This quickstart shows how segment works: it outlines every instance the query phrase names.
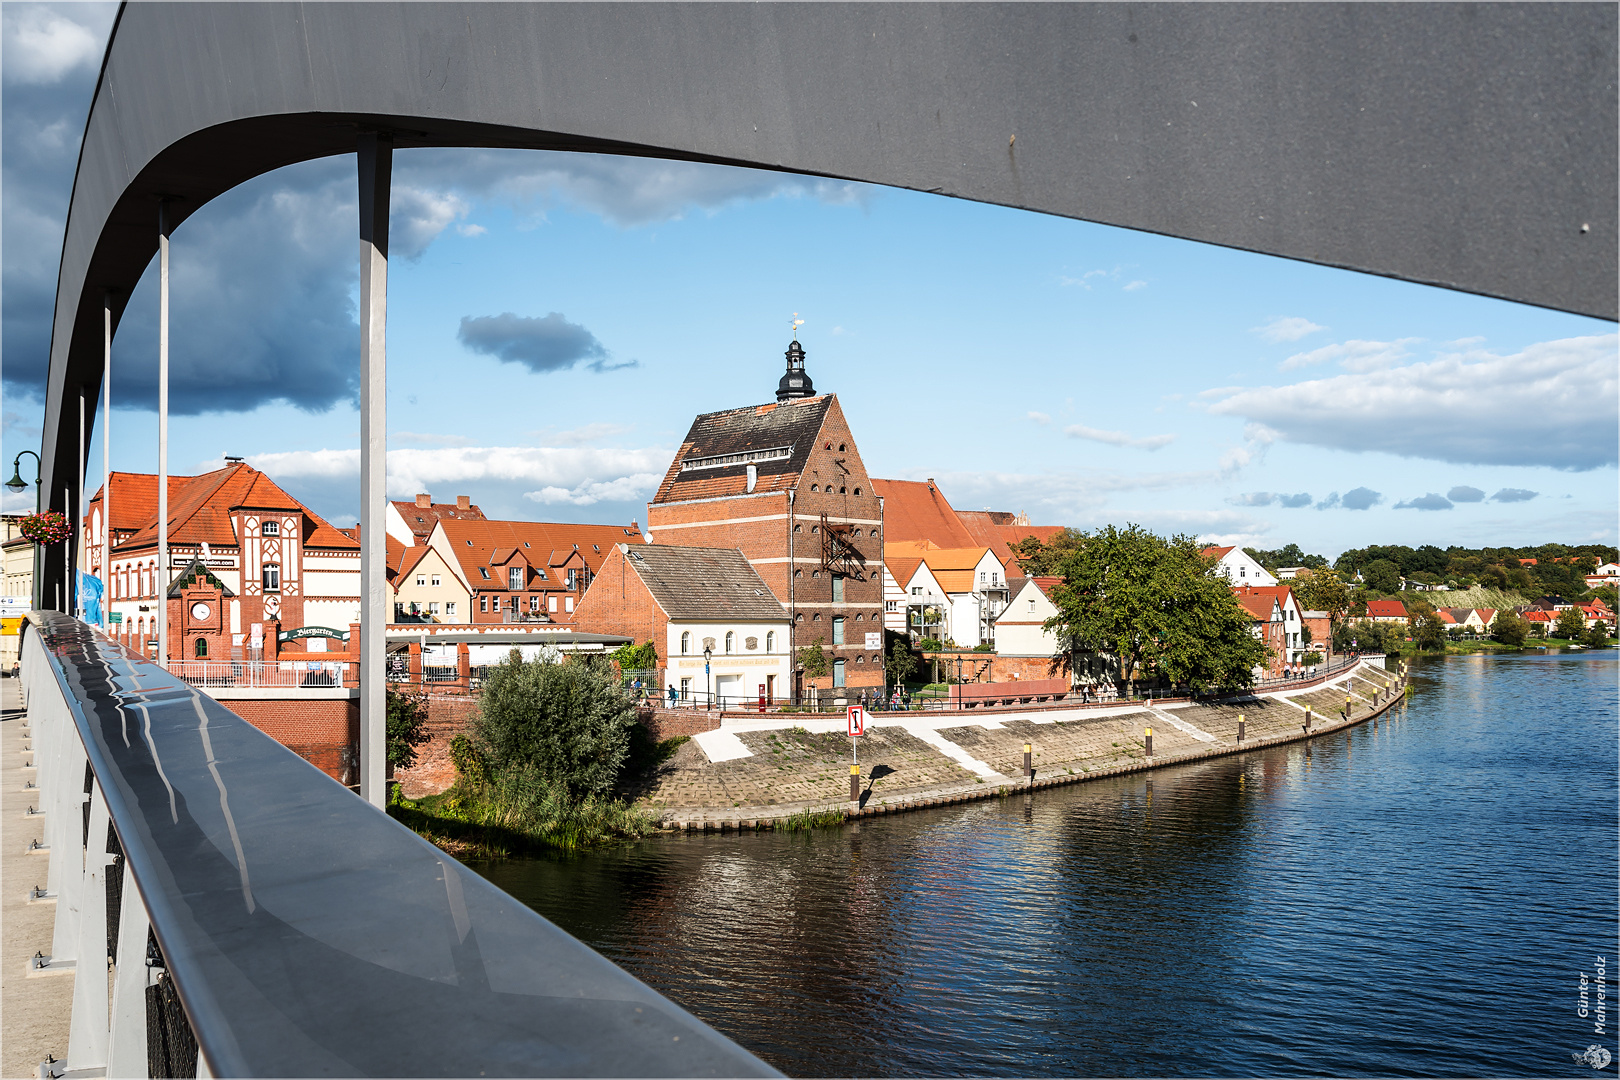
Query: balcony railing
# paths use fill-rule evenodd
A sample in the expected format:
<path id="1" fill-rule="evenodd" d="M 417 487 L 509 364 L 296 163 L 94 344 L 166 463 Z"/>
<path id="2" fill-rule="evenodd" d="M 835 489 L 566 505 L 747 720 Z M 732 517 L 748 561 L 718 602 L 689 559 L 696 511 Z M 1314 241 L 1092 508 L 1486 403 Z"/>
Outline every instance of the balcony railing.
<path id="1" fill-rule="evenodd" d="M 140 659 L 65 614 L 34 612 L 24 628 L 22 672 L 49 857 L 45 894 L 57 896 L 52 954 L 35 959 L 35 968 L 77 967 L 67 1059 L 51 1066 L 52 1075 L 163 1076 L 775 1076 L 756 1058 L 359 798 L 173 673 Z"/>

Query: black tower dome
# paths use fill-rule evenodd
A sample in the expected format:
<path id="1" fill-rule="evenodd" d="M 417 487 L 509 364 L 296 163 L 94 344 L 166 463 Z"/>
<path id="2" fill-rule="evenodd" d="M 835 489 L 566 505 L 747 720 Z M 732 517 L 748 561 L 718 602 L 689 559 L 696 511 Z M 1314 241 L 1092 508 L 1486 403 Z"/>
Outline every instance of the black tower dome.
<path id="1" fill-rule="evenodd" d="M 779 382 L 776 398 L 779 403 L 792 399 L 814 397 L 815 391 L 811 380 L 804 368 L 805 352 L 795 338 L 786 351 L 787 370 Z"/>

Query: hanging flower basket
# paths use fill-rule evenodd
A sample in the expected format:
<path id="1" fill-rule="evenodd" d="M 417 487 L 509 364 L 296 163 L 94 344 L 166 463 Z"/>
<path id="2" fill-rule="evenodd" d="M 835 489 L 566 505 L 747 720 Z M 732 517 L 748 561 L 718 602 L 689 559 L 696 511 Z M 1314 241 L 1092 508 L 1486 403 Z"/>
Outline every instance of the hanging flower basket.
<path id="1" fill-rule="evenodd" d="M 47 511 L 26 516 L 19 523 L 19 530 L 24 537 L 35 544 L 52 544 L 65 542 L 72 537 L 72 526 L 62 513 L 55 511 Z"/>

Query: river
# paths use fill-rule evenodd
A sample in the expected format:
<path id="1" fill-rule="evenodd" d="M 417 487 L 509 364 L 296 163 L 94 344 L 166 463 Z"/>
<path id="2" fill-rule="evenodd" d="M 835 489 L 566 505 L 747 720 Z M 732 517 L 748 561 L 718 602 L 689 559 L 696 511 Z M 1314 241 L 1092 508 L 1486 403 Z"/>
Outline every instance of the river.
<path id="1" fill-rule="evenodd" d="M 1024 796 L 908 814 L 821 833 L 665 836 L 577 858 L 477 865 L 488 878 L 790 1075 L 1592 1075 L 1570 1056 L 1597 1042 L 1616 1055 L 1614 1015 L 1605 1035 L 1593 1035 L 1596 982 L 1589 984 L 1588 1017 L 1578 1017 L 1580 975 L 1603 956 L 1611 992 L 1616 969 L 1617 654 L 1608 652 L 1431 658 L 1415 662 L 1409 700 L 1377 723 L 1290 746 Z"/>

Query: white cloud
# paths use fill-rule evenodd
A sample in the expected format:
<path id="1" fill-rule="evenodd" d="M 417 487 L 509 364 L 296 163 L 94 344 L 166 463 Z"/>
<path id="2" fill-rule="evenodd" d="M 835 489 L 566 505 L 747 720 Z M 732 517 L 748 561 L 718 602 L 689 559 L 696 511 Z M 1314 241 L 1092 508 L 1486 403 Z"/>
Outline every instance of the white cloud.
<path id="1" fill-rule="evenodd" d="M 1391 342 L 1352 340 L 1293 355 L 1284 360 L 1278 367 L 1281 371 L 1316 365 L 1329 361 L 1336 361 L 1347 370 L 1361 372 L 1376 370 L 1390 367 L 1410 355 L 1407 346 L 1420 339 L 1406 338 Z"/>
<path id="2" fill-rule="evenodd" d="M 1146 287 L 1148 283 L 1142 280 L 1133 280 L 1122 287 L 1123 291 L 1136 291 Z"/>
<path id="3" fill-rule="evenodd" d="M 95 66 L 101 57 L 116 4 L 83 4 L 53 5 L 8 3 L 3 6 L 3 49 L 0 54 L 5 83 L 11 85 L 48 85 L 58 82 L 75 69 Z"/>
<path id="4" fill-rule="evenodd" d="M 1539 343 L 1506 357 L 1481 350 L 1443 354 L 1433 360 L 1389 369 L 1236 392 L 1210 406 L 1210 411 L 1265 423 L 1286 441 L 1356 451 L 1376 451 L 1461 464 L 1527 464 L 1581 471 L 1617 463 L 1616 429 L 1620 427 L 1620 377 L 1616 363 L 1617 335 L 1606 334 Z"/>
<path id="5" fill-rule="evenodd" d="M 1260 326 L 1251 328 L 1250 332 L 1257 334 L 1265 340 L 1272 343 L 1292 342 L 1327 328 L 1302 317 L 1289 317 L 1277 316 Z"/>
<path id="6" fill-rule="evenodd" d="M 1040 425 L 1049 425 L 1051 422 L 1051 415 L 1037 411 L 1031 411 L 1027 413 L 1029 419 Z"/>
<path id="7" fill-rule="evenodd" d="M 470 446 L 473 440 L 463 436 L 444 434 L 420 433 L 405 431 L 394 431 L 389 433 L 389 441 L 411 445 L 445 447 L 463 447 Z"/>
<path id="8" fill-rule="evenodd" d="M 455 227 L 457 233 L 464 237 L 477 237 L 487 234 L 487 230 L 484 226 L 476 224 L 458 224 Z"/>
<path id="9" fill-rule="evenodd" d="M 451 492 L 469 494 L 493 516 L 517 516 L 523 501 L 584 507 L 602 503 L 645 503 L 666 471 L 675 451 L 665 448 L 614 449 L 575 447 L 447 447 L 431 449 L 398 449 L 389 451 L 386 490 L 391 498 L 408 499 L 418 492 Z M 247 462 L 268 474 L 321 511 L 342 519 L 342 508 L 354 506 L 358 490 L 359 453 L 357 449 L 275 452 L 250 456 Z"/>
<path id="10" fill-rule="evenodd" d="M 1134 438 L 1124 433 L 1093 428 L 1083 425 L 1065 425 L 1064 434 L 1070 437 L 1122 447 L 1151 450 L 1157 450 L 1169 444 L 1176 437 L 1172 434 L 1163 434 L 1140 438 Z"/>

